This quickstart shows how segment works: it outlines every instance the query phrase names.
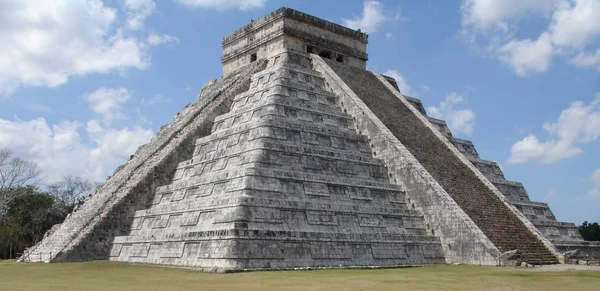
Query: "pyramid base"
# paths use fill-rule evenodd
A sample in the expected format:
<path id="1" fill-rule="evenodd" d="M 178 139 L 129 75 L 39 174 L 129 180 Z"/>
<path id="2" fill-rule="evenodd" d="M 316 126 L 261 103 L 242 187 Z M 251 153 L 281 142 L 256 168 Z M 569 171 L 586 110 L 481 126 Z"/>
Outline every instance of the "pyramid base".
<path id="1" fill-rule="evenodd" d="M 436 237 L 412 235 L 382 234 L 354 234 L 252 230 L 220 230 L 207 232 L 192 232 L 185 235 L 186 239 L 177 241 L 149 242 L 137 242 L 115 241 L 111 253 L 111 260 L 125 262 L 162 265 L 189 268 L 210 272 L 228 272 L 254 270 L 281 270 L 303 268 L 326 268 L 337 267 L 356 268 L 393 267 L 445 263 L 443 251 Z"/>
<path id="2" fill-rule="evenodd" d="M 573 260 L 596 261 L 600 261 L 600 242 L 594 241 L 590 241 L 570 242 L 566 241 L 560 242 L 553 242 L 557 248 L 561 253 L 565 253 L 569 252 L 576 251 L 575 253 L 565 258 L 566 261 Z"/>

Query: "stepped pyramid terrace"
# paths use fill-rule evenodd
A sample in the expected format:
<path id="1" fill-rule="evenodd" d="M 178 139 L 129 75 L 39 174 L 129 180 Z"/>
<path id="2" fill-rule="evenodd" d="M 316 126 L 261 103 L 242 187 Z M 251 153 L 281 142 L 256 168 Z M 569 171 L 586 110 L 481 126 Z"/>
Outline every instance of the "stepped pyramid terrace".
<path id="1" fill-rule="evenodd" d="M 105 259 L 117 261 L 180 266 L 207 271 L 226 271 L 284 269 L 315 267 L 395 266 L 446 263 L 497 265 L 519 262 L 534 264 L 557 264 L 576 258 L 600 257 L 600 244 L 584 241 L 573 223 L 558 222 L 547 204 L 531 201 L 522 184 L 507 180 L 497 164 L 480 158 L 472 142 L 454 137 L 444 121 L 428 117 L 420 100 L 402 95 L 394 79 L 366 70 L 368 35 L 288 8 L 281 8 L 223 37 L 223 76 L 204 85 L 200 94 L 144 145 L 60 225 L 53 227 L 42 241 L 26 251 L 19 260 L 27 262 L 60 262 Z"/>

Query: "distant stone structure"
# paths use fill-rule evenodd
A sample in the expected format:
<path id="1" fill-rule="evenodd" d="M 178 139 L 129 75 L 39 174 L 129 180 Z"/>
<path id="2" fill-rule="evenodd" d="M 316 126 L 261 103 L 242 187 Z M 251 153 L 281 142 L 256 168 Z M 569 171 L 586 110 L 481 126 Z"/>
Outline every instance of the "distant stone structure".
<path id="1" fill-rule="evenodd" d="M 281 8 L 226 36 L 223 42 L 223 77 L 206 84 L 197 99 L 188 105 L 147 144 L 140 147 L 133 157 L 59 226 L 54 227 L 40 243 L 27 251 L 20 260 L 31 262 L 55 262 L 99 259 L 190 267 L 207 271 L 232 271 L 250 269 L 284 269 L 314 267 L 414 265 L 436 263 L 454 263 L 496 265 L 515 258 L 533 264 L 553 264 L 563 260 L 562 252 L 578 249 L 577 255 L 599 256 L 600 246 L 584 242 L 573 224 L 557 222 L 546 204 L 530 201 L 521 183 L 507 181 L 496 163 L 481 160 L 471 142 L 455 138 L 443 121 L 428 117 L 419 100 L 402 95 L 393 79 L 366 70 L 368 36 L 363 33 L 287 8 Z"/>

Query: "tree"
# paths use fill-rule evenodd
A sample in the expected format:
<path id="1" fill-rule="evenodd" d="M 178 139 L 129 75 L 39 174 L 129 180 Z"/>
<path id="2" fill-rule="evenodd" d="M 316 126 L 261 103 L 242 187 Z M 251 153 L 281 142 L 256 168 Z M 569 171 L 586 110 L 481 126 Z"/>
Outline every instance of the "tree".
<path id="1" fill-rule="evenodd" d="M 65 176 L 61 181 L 55 182 L 48 185 L 48 190 L 49 194 L 55 197 L 57 204 L 63 207 L 69 214 L 74 208 L 74 207 L 82 202 L 84 197 L 90 194 L 98 185 L 95 183 L 80 177 L 70 176 Z"/>
<path id="2" fill-rule="evenodd" d="M 600 241 L 600 226 L 598 222 L 590 223 L 584 220 L 583 224 L 578 227 L 581 234 L 584 240 L 589 241 Z"/>
<path id="3" fill-rule="evenodd" d="M 26 248 L 35 244 L 41 240 L 46 232 L 54 225 L 63 221 L 68 214 L 79 204 L 83 202 L 83 198 L 92 192 L 98 184 L 78 177 L 66 176 L 60 181 L 52 183 L 43 187 L 44 192 L 37 187 L 42 172 L 35 163 L 23 160 L 15 156 L 11 150 L 5 149 L 0 149 L 0 259 L 14 258 Z"/>
<path id="4" fill-rule="evenodd" d="M 41 172 L 36 163 L 23 160 L 17 157 L 15 157 L 12 151 L 8 149 L 0 149 L 0 212 L 13 200 L 27 194 L 26 185 L 31 184 L 35 184 L 40 176 Z"/>
<path id="5" fill-rule="evenodd" d="M 72 176 L 66 176 L 61 180 L 45 186 L 45 193 L 35 186 L 29 185 L 18 188 L 20 195 L 12 199 L 0 213 L 0 259 L 12 259 L 21 254 L 26 248 L 36 244 L 52 226 L 63 221 L 66 217 L 78 204 L 82 203 L 85 196 L 91 193 L 97 184 L 81 178 Z"/>
<path id="6" fill-rule="evenodd" d="M 66 214 L 63 210 L 55 207 L 55 201 L 54 197 L 45 192 L 40 192 L 38 188 L 32 186 L 28 186 L 22 191 L 26 194 L 12 200 L 7 206 L 6 211 L 0 218 L 0 258 L 11 259 L 23 252 L 24 249 L 33 245 L 42 239 L 44 235 L 54 224 L 59 223 L 65 218 Z"/>

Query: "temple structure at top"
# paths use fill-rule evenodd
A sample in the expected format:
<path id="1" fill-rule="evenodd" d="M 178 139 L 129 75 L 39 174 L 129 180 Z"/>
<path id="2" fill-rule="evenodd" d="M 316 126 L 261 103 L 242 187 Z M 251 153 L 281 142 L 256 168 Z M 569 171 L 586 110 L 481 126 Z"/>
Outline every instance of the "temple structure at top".
<path id="1" fill-rule="evenodd" d="M 243 27 L 224 37 L 222 61 L 224 75 L 259 59 L 270 59 L 280 55 L 282 50 L 293 52 L 316 54 L 324 58 L 331 59 L 350 66 L 366 69 L 368 35 L 364 33 L 288 8 L 281 8 Z"/>

